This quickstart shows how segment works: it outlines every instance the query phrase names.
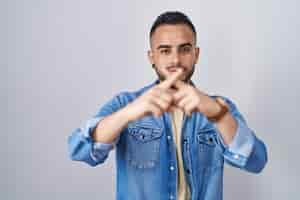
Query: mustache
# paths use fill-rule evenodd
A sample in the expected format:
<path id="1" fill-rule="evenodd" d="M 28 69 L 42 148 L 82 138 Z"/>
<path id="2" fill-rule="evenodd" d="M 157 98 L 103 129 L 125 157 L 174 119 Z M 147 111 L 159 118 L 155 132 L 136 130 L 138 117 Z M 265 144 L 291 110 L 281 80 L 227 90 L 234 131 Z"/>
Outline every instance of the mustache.
<path id="1" fill-rule="evenodd" d="M 168 66 L 166 67 L 168 70 L 172 68 L 179 69 L 180 68 L 184 70 L 185 70 L 185 66 L 179 65 L 173 66 L 175 65 L 170 65 L 172 66 Z"/>
<path id="2" fill-rule="evenodd" d="M 175 65 L 177 66 L 172 65 L 170 66 L 165 67 L 168 69 L 173 68 L 180 68 L 185 69 L 186 67 L 182 65 Z M 152 67 L 154 68 L 157 66 L 154 64 L 152 64 Z"/>

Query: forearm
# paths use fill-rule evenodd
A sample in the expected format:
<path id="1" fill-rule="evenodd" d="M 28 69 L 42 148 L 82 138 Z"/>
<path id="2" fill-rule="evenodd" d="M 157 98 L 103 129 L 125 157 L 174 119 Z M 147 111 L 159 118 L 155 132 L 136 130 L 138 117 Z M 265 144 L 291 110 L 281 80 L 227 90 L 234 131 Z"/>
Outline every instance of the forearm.
<path id="1" fill-rule="evenodd" d="M 220 146 L 223 150 L 223 154 L 226 162 L 236 167 L 242 168 L 248 171 L 257 173 L 261 171 L 264 167 L 267 161 L 267 153 L 265 144 L 257 138 L 252 130 L 248 126 L 245 120 L 234 104 L 228 99 L 222 97 L 225 101 L 225 102 L 229 107 L 229 112 L 228 112 L 216 121 L 214 123 L 215 128 L 218 133 L 218 137 Z M 216 113 L 220 112 L 221 108 L 220 106 L 215 106 L 218 104 L 210 104 L 210 114 L 215 112 Z M 215 98 L 218 96 L 212 96 Z"/>
<path id="2" fill-rule="evenodd" d="M 265 144 L 256 137 L 253 132 L 245 123 L 245 122 L 238 118 L 234 118 L 231 114 L 230 118 L 229 114 L 224 120 L 224 122 L 219 122 L 215 124 L 221 137 L 221 142 L 224 146 L 224 156 L 226 161 L 230 164 L 237 167 L 242 168 L 250 172 L 259 173 L 263 169 L 266 164 L 267 160 L 267 153 Z M 224 123 L 228 120 L 226 124 Z M 230 119 L 232 117 L 234 119 Z"/>
<path id="3" fill-rule="evenodd" d="M 128 106 L 125 107 L 104 118 L 98 123 L 92 134 L 92 137 L 95 142 L 105 143 L 109 143 L 113 142 L 127 125 L 130 121 L 130 115 L 128 111 Z"/>
<path id="4" fill-rule="evenodd" d="M 237 123 L 233 116 L 232 116 L 230 112 L 229 112 L 225 114 L 220 120 L 216 122 L 216 126 L 221 134 L 222 137 L 225 144 L 225 145 L 229 145 L 232 141 L 236 133 L 237 127 Z"/>

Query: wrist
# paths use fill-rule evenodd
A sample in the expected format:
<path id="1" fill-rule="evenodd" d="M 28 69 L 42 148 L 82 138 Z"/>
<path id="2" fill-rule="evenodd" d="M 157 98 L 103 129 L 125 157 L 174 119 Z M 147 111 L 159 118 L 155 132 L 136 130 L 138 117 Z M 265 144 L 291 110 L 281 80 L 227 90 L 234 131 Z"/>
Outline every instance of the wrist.
<path id="1" fill-rule="evenodd" d="M 133 110 L 132 103 L 129 103 L 128 105 L 123 108 L 121 112 L 122 112 L 123 119 L 124 117 L 127 121 L 127 123 L 129 123 L 135 120 L 135 118 L 136 118 L 134 113 Z"/>
<path id="2" fill-rule="evenodd" d="M 215 105 L 215 109 L 214 113 L 213 113 L 208 116 L 207 115 L 208 120 L 213 121 L 211 122 L 216 122 L 222 119 L 229 111 L 229 107 L 227 103 L 220 97 L 217 97 L 214 101 Z"/>

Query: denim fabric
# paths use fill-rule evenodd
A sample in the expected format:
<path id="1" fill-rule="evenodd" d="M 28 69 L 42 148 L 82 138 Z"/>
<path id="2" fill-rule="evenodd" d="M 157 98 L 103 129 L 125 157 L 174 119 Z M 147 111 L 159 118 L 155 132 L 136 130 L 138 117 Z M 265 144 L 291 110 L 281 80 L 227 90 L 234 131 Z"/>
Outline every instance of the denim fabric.
<path id="1" fill-rule="evenodd" d="M 87 120 L 80 128 L 76 128 L 71 134 L 68 139 L 69 155 L 72 160 L 81 161 L 93 166 L 103 163 L 107 158 L 112 149 L 116 150 L 116 158 L 117 182 L 116 199 L 121 200 L 157 200 L 176 199 L 177 189 L 177 170 L 176 151 L 173 139 L 171 117 L 167 112 L 158 118 L 151 116 L 147 116 L 136 121 L 129 123 L 127 127 L 123 129 L 118 138 L 110 144 L 99 143 L 92 140 L 91 134 L 97 123 L 101 121 L 105 117 L 122 108 L 159 82 L 159 80 L 155 80 L 154 82 L 134 92 L 122 92 L 118 94 L 100 108 L 96 115 Z M 190 116 L 184 116 L 181 139 L 182 145 L 182 154 L 186 179 L 189 186 L 192 200 L 221 200 L 223 195 L 223 174 L 224 162 L 236 167 L 252 173 L 259 173 L 264 167 L 267 161 L 267 153 L 265 145 L 247 125 L 245 120 L 233 102 L 225 97 L 221 96 L 230 106 L 230 111 L 238 123 L 237 131 L 233 140 L 229 145 L 225 145 L 219 132 L 215 124 L 211 122 L 201 113 L 195 112 Z M 215 99 L 218 96 L 210 96 Z"/>

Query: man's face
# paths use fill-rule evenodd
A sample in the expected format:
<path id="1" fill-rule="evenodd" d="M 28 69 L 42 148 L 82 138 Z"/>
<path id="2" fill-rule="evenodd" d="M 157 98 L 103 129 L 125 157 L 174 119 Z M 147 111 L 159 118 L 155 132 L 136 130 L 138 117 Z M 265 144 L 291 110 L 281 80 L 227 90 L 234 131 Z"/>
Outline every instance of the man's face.
<path id="1" fill-rule="evenodd" d="M 181 24 L 177 25 L 162 25 L 158 27 L 153 34 L 151 40 L 151 50 L 148 51 L 148 56 L 149 60 L 153 66 L 160 80 L 164 80 L 177 70 L 179 68 L 183 68 L 183 75 L 179 78 L 183 81 L 189 81 L 194 71 L 194 67 L 198 59 L 200 49 L 194 45 L 196 44 L 194 33 L 187 25 Z"/>

